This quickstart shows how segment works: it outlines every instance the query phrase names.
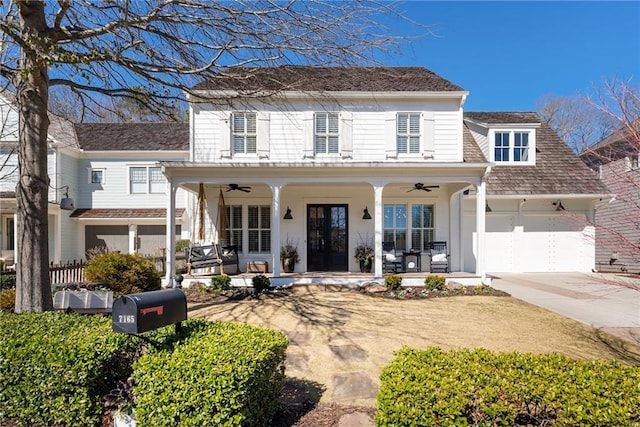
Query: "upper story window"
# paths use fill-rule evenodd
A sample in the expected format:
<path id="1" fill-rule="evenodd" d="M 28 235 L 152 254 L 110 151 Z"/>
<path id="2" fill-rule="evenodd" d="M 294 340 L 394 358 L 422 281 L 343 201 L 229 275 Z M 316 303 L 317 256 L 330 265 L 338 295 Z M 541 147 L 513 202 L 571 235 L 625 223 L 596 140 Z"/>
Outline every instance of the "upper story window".
<path id="1" fill-rule="evenodd" d="M 419 154 L 420 152 L 421 129 L 420 125 L 421 119 L 420 113 L 398 113 L 396 120 L 396 145 L 398 154 Z"/>
<path id="2" fill-rule="evenodd" d="M 103 169 L 91 169 L 90 172 L 90 183 L 95 184 L 103 184 L 105 181 L 105 170 Z"/>
<path id="3" fill-rule="evenodd" d="M 629 169 L 631 170 L 635 170 L 639 169 L 640 165 L 639 162 L 639 158 L 638 154 L 634 154 L 636 155 L 631 155 L 629 159 L 630 160 L 629 165 Z"/>
<path id="4" fill-rule="evenodd" d="M 165 193 L 166 187 L 166 182 L 160 167 L 151 167 L 143 166 L 141 167 L 132 167 L 129 169 L 130 193 L 133 194 L 149 194 L 147 193 L 160 194 Z"/>
<path id="5" fill-rule="evenodd" d="M 315 113 L 314 118 L 314 150 L 315 154 L 339 154 L 339 113 Z"/>
<path id="6" fill-rule="evenodd" d="M 533 164 L 533 141 L 534 135 L 532 131 L 528 131 L 512 130 L 508 131 L 507 130 L 493 131 L 493 161 L 500 163 L 529 164 Z"/>
<path id="7" fill-rule="evenodd" d="M 257 116 L 255 112 L 234 112 L 232 115 L 232 126 L 231 130 L 232 136 L 232 149 L 234 154 L 252 154 L 257 153 Z"/>

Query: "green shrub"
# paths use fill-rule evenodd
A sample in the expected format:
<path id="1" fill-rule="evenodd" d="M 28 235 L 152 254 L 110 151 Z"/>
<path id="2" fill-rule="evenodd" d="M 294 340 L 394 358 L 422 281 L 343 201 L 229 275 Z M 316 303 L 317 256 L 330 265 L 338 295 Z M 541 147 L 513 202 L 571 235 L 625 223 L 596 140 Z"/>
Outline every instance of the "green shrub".
<path id="1" fill-rule="evenodd" d="M 106 253 L 98 255 L 91 259 L 87 264 L 85 271 L 85 278 L 91 282 L 100 282 L 105 284 L 114 291 L 114 296 L 122 294 L 129 294 L 160 289 L 161 281 L 160 273 L 156 269 L 153 262 L 137 254 Z"/>
<path id="2" fill-rule="evenodd" d="M 384 279 L 385 285 L 387 289 L 392 290 L 397 290 L 401 288 L 402 282 L 402 277 L 399 275 L 387 275 Z"/>
<path id="3" fill-rule="evenodd" d="M 615 361 L 576 361 L 560 354 L 539 355 L 516 353 L 497 354 L 483 349 L 445 352 L 433 347 L 423 351 L 405 347 L 397 353 L 395 358 L 382 372 L 376 422 L 377 426 L 486 426 L 543 425 L 566 426 L 586 425 L 595 426 L 640 426 L 640 368 L 623 366 Z"/>
<path id="4" fill-rule="evenodd" d="M 185 248 L 189 248 L 192 242 L 188 239 L 180 239 L 175 242 L 175 254 L 179 254 L 183 253 Z"/>
<path id="5" fill-rule="evenodd" d="M 135 417 L 140 425 L 167 426 L 251 426 L 268 425 L 278 406 L 278 399 L 284 379 L 282 368 L 287 344 L 287 338 L 280 332 L 241 324 L 221 323 L 199 323 L 204 327 L 173 348 L 146 354 L 134 363 L 134 392 L 137 398 Z M 187 321 L 187 326 L 195 321 Z"/>
<path id="6" fill-rule="evenodd" d="M 424 284 L 427 290 L 433 291 L 435 290 L 440 291 L 445 290 L 446 277 L 438 275 L 430 275 L 425 278 Z"/>
<path id="7" fill-rule="evenodd" d="M 213 290 L 221 292 L 222 291 L 231 290 L 231 280 L 230 276 L 222 274 L 224 275 L 217 275 L 212 277 L 211 283 Z"/>
<path id="8" fill-rule="evenodd" d="M 5 311 L 12 312 L 15 310 L 15 306 L 16 290 L 14 289 L 7 289 L 5 290 L 0 290 L 0 311 Z"/>
<path id="9" fill-rule="evenodd" d="M 252 284 L 254 291 L 255 294 L 259 294 L 265 291 L 269 290 L 270 286 L 271 286 L 270 279 L 264 275 L 257 275 L 252 278 Z"/>
<path id="10" fill-rule="evenodd" d="M 107 317 L 73 315 L 57 312 L 16 314 L 0 312 L 0 404 L 0 425 L 6 425 L 5 421 L 11 420 L 21 425 L 96 426 L 101 424 L 102 398 L 114 385 L 116 381 L 127 377 L 131 372 L 128 360 L 135 351 L 133 339 L 127 335 L 111 333 L 111 319 Z"/>
<path id="11" fill-rule="evenodd" d="M 12 289 L 16 287 L 16 277 L 15 273 L 9 274 L 2 273 L 1 275 L 0 273 L 0 290 Z"/>

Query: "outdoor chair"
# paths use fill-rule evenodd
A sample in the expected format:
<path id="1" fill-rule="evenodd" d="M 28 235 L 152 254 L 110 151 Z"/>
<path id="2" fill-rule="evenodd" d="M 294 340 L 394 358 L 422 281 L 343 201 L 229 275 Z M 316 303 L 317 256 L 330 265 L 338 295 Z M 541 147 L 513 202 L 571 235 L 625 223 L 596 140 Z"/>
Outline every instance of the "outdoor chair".
<path id="1" fill-rule="evenodd" d="M 430 272 L 440 272 L 449 273 L 449 255 L 447 249 L 447 243 L 443 241 L 435 241 L 430 243 Z"/>
<path id="2" fill-rule="evenodd" d="M 382 260 L 383 272 L 390 272 L 397 273 L 403 271 L 403 264 L 401 258 L 396 253 L 395 246 L 395 242 L 382 242 Z"/>

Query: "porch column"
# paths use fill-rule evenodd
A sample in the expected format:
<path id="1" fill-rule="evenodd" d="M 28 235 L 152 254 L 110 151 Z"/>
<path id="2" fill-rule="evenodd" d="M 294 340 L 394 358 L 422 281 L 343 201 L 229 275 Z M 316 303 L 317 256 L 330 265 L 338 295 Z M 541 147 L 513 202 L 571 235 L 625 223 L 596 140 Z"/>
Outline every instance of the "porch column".
<path id="1" fill-rule="evenodd" d="M 177 188 L 173 184 L 172 180 L 168 179 L 167 182 L 167 202 L 166 225 L 166 268 L 165 287 L 173 287 L 173 277 L 175 274 L 175 224 L 176 220 L 175 216 L 176 206 L 175 200 Z"/>
<path id="2" fill-rule="evenodd" d="M 138 249 L 137 240 L 137 225 L 135 224 L 129 224 L 128 228 L 129 234 L 129 253 L 132 254 L 136 253 Z"/>
<path id="3" fill-rule="evenodd" d="M 375 277 L 380 278 L 383 276 L 382 265 L 382 256 L 383 226 L 383 204 L 382 197 L 384 186 L 383 184 L 373 184 L 374 194 L 374 260 L 375 258 L 374 267 L 374 273 Z"/>
<path id="4" fill-rule="evenodd" d="M 476 187 L 476 261 L 476 275 L 480 276 L 482 284 L 486 282 L 485 255 L 485 231 L 486 215 L 485 211 L 486 203 L 486 178 L 482 177 L 480 182 Z"/>
<path id="5" fill-rule="evenodd" d="M 280 250 L 280 192 L 283 185 L 280 184 L 276 185 L 270 185 L 272 193 L 272 208 L 271 241 L 272 263 L 272 267 L 273 277 L 280 277 L 280 264 L 279 260 Z"/>

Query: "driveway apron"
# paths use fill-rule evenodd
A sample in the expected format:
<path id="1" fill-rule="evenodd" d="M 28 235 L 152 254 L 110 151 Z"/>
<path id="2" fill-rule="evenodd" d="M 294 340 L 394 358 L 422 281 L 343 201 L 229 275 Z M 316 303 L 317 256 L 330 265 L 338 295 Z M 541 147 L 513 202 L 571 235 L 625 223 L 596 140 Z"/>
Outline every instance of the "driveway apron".
<path id="1" fill-rule="evenodd" d="M 492 286 L 509 293 L 514 297 L 587 324 L 640 346 L 640 278 L 614 274 L 588 273 L 534 273 L 518 274 L 496 273 L 493 277 Z"/>

